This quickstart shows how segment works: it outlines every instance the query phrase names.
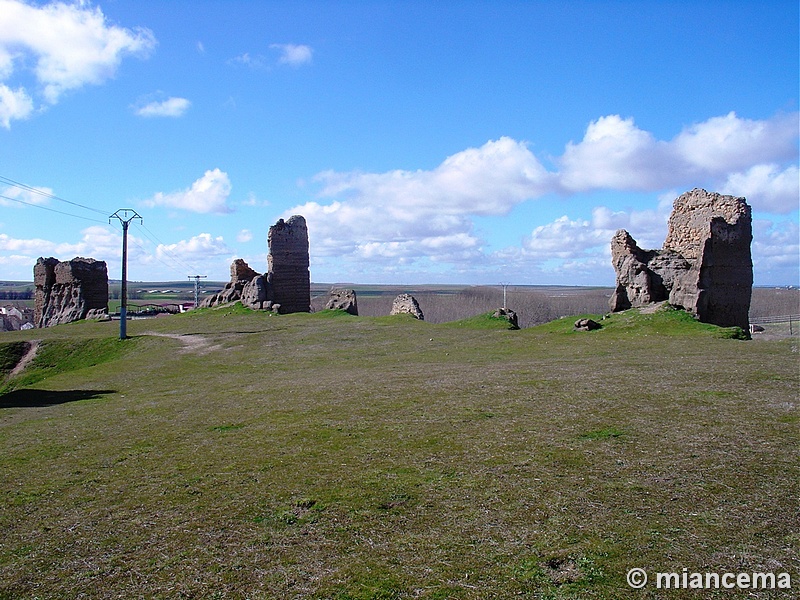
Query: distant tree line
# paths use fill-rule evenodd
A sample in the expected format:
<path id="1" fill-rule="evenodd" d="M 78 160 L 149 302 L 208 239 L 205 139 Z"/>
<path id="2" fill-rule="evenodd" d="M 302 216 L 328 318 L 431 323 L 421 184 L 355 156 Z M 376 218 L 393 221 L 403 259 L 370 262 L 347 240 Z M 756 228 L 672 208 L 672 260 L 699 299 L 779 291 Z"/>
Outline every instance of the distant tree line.
<path id="1" fill-rule="evenodd" d="M 28 300 L 33 299 L 33 290 L 29 288 L 24 291 L 4 290 L 0 290 L 0 300 Z"/>

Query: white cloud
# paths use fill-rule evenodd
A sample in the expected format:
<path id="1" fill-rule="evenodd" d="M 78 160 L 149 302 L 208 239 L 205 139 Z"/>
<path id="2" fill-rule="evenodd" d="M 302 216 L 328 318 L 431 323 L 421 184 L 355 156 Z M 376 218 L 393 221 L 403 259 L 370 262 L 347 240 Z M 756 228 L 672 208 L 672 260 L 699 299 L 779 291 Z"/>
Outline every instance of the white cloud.
<path id="1" fill-rule="evenodd" d="M 800 227 L 796 222 L 790 221 L 773 222 L 768 220 L 755 220 L 753 226 L 753 236 L 752 253 L 756 283 L 781 285 L 790 284 L 798 285 L 798 274 L 800 274 Z"/>
<path id="2" fill-rule="evenodd" d="M 14 76 L 16 67 L 33 64 L 33 74 L 41 87 L 43 99 L 50 104 L 55 104 L 63 93 L 90 84 L 100 84 L 113 76 L 125 55 L 145 57 L 154 49 L 156 42 L 152 32 L 141 27 L 133 30 L 109 24 L 99 7 L 92 8 L 83 3 L 71 4 L 55 2 L 41 6 L 31 5 L 19 0 L 0 0 L 0 77 L 5 81 Z M 30 115 L 33 103 L 25 89 L 19 87 L 13 95 L 16 104 L 10 103 L 7 96 L 10 89 L 6 85 L 0 113 L 6 115 L 3 122 Z"/>
<path id="3" fill-rule="evenodd" d="M 14 238 L 6 234 L 0 234 L 0 260 L 15 267 L 14 272 L 26 278 L 32 277 L 32 270 L 37 258 L 53 256 L 61 260 L 69 260 L 78 256 L 95 258 L 107 262 L 110 276 L 114 277 L 113 273 L 119 271 L 122 238 L 120 232 L 116 231 L 110 226 L 96 225 L 81 230 L 81 239 L 77 242 L 59 242 L 37 238 L 24 239 Z M 141 254 L 142 240 L 129 234 L 129 253 L 131 260 L 135 259 Z M 13 253 L 12 257 L 4 254 Z"/>
<path id="4" fill-rule="evenodd" d="M 559 179 L 565 193 L 602 189 L 653 191 L 669 187 L 695 187 L 706 182 L 717 183 L 729 174 L 761 163 L 794 159 L 797 155 L 798 113 L 776 116 L 771 119 L 755 121 L 739 118 L 732 112 L 727 115 L 690 125 L 670 141 L 657 140 L 652 134 L 638 128 L 632 119 L 623 119 L 617 115 L 603 117 L 589 124 L 582 141 L 576 144 L 570 141 L 559 161 L 560 167 Z"/>
<path id="5" fill-rule="evenodd" d="M 159 192 L 152 198 L 143 203 L 148 207 L 163 206 L 199 213 L 226 213 L 230 211 L 226 203 L 231 191 L 231 185 L 227 173 L 223 172 L 219 168 L 207 171 L 202 177 L 194 182 L 189 189 L 167 194 Z"/>
<path id="6" fill-rule="evenodd" d="M 561 172 L 559 176 L 560 183 L 567 192 L 577 192 L 595 189 L 612 189 L 645 190 L 663 186 L 670 174 L 664 167 L 669 158 L 665 142 L 658 142 L 650 133 L 637 128 L 632 119 L 623 119 L 617 115 L 611 115 L 590 123 L 582 141 L 577 144 L 569 142 L 560 160 Z"/>
<path id="7" fill-rule="evenodd" d="M 53 195 L 53 189 L 42 187 L 32 187 L 32 189 L 26 189 L 14 186 L 10 186 L 0 191 L 0 206 L 20 208 L 24 205 L 14 201 L 15 199 L 28 204 L 39 205 L 49 204 L 49 197 Z"/>
<path id="8" fill-rule="evenodd" d="M 777 164 L 758 164 L 743 172 L 729 173 L 726 183 L 720 188 L 722 193 L 745 197 L 755 210 L 784 214 L 800 209 L 800 172 L 797 165 L 791 165 L 782 170 Z"/>
<path id="9" fill-rule="evenodd" d="M 315 201 L 294 208 L 285 214 L 303 214 L 308 222 L 315 249 L 321 255 L 349 254 L 364 259 L 397 256 L 465 260 L 476 257 L 482 242 L 474 235 L 470 215 L 503 215 L 524 199 L 546 192 L 551 185 L 550 176 L 525 144 L 505 137 L 476 148 L 470 148 L 447 158 L 441 165 L 430 171 L 393 171 L 379 174 L 323 172 L 315 179 L 322 184 L 321 196 L 334 196 L 344 198 L 325 205 Z"/>
<path id="10" fill-rule="evenodd" d="M 0 84 L 0 125 L 9 130 L 12 120 L 22 120 L 27 118 L 32 114 L 34 109 L 32 100 L 25 90 L 21 88 L 14 90 L 3 84 Z"/>
<path id="11" fill-rule="evenodd" d="M 251 231 L 247 229 L 242 229 L 237 235 L 237 242 L 241 243 L 245 243 L 251 241 L 253 237 L 253 235 Z"/>
<path id="12" fill-rule="evenodd" d="M 171 97 L 162 101 L 154 101 L 134 110 L 137 115 L 143 117 L 178 117 L 183 116 L 192 103 L 187 99 L 178 97 Z"/>
<path id="13" fill-rule="evenodd" d="M 475 231 L 473 217 L 508 214 L 518 204 L 552 194 L 567 195 L 598 190 L 643 191 L 660 195 L 654 208 L 619 211 L 598 205 L 589 218 L 564 217 L 534 229 L 513 255 L 527 262 L 600 260 L 616 228 L 627 228 L 643 247 L 661 247 L 673 201 L 682 191 L 698 187 L 750 196 L 755 209 L 790 212 L 798 203 L 797 167 L 784 162 L 797 159 L 798 113 L 757 121 L 742 119 L 731 113 L 687 126 L 671 140 L 662 140 L 617 115 L 604 116 L 589 124 L 582 141 L 566 144 L 563 156 L 553 159 L 559 170 L 547 170 L 525 143 L 505 137 L 456 153 L 431 170 L 398 170 L 381 173 L 324 171 L 313 179 L 320 186 L 317 199 L 287 211 L 284 216 L 303 214 L 309 223 L 313 261 L 328 256 L 390 265 L 442 261 L 457 265 L 487 259 L 484 242 Z"/>
<path id="14" fill-rule="evenodd" d="M 310 63 L 312 60 L 313 52 L 312 48 L 306 45 L 286 44 L 271 44 L 270 48 L 280 51 L 280 56 L 278 60 L 279 64 L 284 64 L 295 67 Z"/>
<path id="15" fill-rule="evenodd" d="M 235 57 L 229 61 L 229 64 L 240 64 L 253 69 L 260 69 L 268 67 L 268 59 L 262 55 L 258 55 L 252 56 L 250 53 L 246 52 Z"/>
<path id="16" fill-rule="evenodd" d="M 201 233 L 186 240 L 182 240 L 174 244 L 160 244 L 156 247 L 155 255 L 158 260 L 187 262 L 191 264 L 199 262 L 204 263 L 210 258 L 222 256 L 230 256 L 233 252 L 225 243 L 222 236 L 214 237 L 208 233 Z"/>
<path id="17" fill-rule="evenodd" d="M 797 156 L 798 113 L 777 116 L 771 119 L 757 121 L 739 118 L 733 111 L 727 115 L 711 118 L 704 122 L 690 126 L 680 133 L 671 144 L 679 158 L 688 166 L 687 171 L 723 177 L 732 171 L 737 171 L 748 168 L 755 164 L 793 158 Z"/>

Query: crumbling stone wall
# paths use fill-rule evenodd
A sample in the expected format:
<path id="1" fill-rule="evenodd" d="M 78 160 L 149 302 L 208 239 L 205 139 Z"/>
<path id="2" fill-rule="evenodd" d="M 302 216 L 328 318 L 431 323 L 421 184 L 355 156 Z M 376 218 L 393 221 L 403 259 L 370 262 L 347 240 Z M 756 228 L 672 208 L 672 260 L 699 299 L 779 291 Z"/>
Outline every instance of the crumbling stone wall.
<path id="1" fill-rule="evenodd" d="M 727 196 L 696 188 L 674 200 L 667 237 L 661 250 L 642 250 L 626 230 L 617 231 L 611 242 L 612 261 L 616 274 L 616 287 L 610 301 L 611 311 L 617 311 L 654 302 L 664 301 L 693 313 L 702 321 L 722 326 L 739 326 L 746 330 L 749 326 L 749 311 L 753 279 L 751 254 L 752 230 L 751 208 L 743 197 Z"/>
<path id="2" fill-rule="evenodd" d="M 78 257 L 70 261 L 61 262 L 52 257 L 46 258 L 40 257 L 34 266 L 35 303 L 34 314 L 34 326 L 40 328 L 47 327 L 83 319 L 98 313 L 108 313 L 108 276 L 106 263 L 95 259 Z"/>
<path id="3" fill-rule="evenodd" d="M 282 313 L 311 312 L 308 232 L 305 220 L 302 216 L 296 215 L 285 221 L 281 219 L 269 229 L 268 240 L 270 252 L 268 256 L 268 272 L 262 275 L 256 272 L 242 259 L 235 259 L 231 266 L 231 280 L 220 293 L 209 296 L 201 303 L 201 307 L 210 307 L 240 300 L 247 308 L 270 310 Z"/>

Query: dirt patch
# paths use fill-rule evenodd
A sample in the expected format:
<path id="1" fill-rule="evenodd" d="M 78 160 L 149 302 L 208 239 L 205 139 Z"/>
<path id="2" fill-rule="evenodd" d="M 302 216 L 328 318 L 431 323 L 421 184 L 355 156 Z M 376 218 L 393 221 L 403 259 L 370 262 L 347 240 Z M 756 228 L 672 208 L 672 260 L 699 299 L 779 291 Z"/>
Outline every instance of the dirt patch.
<path id="1" fill-rule="evenodd" d="M 221 349 L 221 345 L 212 344 L 208 338 L 198 334 L 172 334 L 152 332 L 144 332 L 143 335 L 147 335 L 159 337 L 164 337 L 178 340 L 184 345 L 180 352 L 183 353 L 191 353 L 201 355 L 205 355 L 216 350 Z"/>
<path id="2" fill-rule="evenodd" d="M 8 377 L 11 378 L 20 374 L 35 357 L 39 348 L 40 340 L 30 340 L 28 349 L 14 368 L 9 373 Z"/>

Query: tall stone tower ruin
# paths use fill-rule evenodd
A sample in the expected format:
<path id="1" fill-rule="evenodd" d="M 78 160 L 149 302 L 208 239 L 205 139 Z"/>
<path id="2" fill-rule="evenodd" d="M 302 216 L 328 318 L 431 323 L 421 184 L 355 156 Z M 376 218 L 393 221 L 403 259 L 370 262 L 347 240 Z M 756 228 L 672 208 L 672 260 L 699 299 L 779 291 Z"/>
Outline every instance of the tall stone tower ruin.
<path id="1" fill-rule="evenodd" d="M 611 242 L 612 261 L 616 274 L 616 288 L 610 302 L 611 311 L 616 311 L 665 300 L 696 315 L 700 321 L 722 326 L 738 326 L 748 330 L 753 276 L 753 268 L 751 256 L 752 228 L 751 208 L 743 197 L 736 197 L 695 189 L 683 194 L 674 201 L 667 237 L 661 250 L 642 250 L 626 230 L 618 230 Z"/>
<path id="2" fill-rule="evenodd" d="M 269 253 L 268 258 L 268 278 L 270 299 L 275 303 L 280 304 L 282 313 L 310 312 L 310 267 L 308 231 L 304 217 L 295 214 L 286 221 L 281 219 L 269 229 L 268 238 Z"/>

